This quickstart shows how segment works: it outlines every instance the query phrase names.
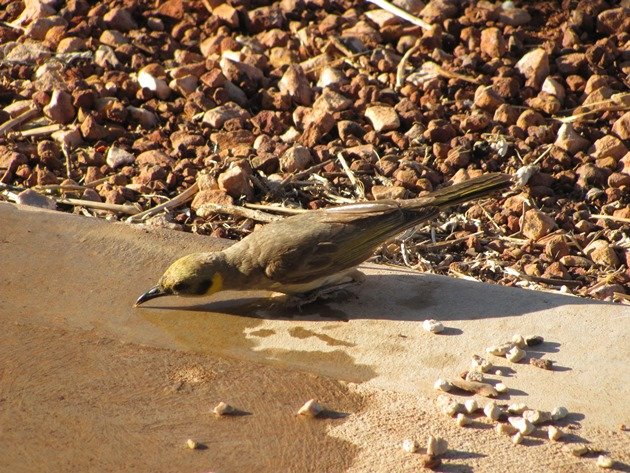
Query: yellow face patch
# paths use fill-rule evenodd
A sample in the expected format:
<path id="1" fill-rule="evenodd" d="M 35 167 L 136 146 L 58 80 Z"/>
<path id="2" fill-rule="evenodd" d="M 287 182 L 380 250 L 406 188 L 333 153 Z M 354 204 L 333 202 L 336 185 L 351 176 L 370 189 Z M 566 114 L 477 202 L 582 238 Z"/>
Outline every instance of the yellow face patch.
<path id="1" fill-rule="evenodd" d="M 223 277 L 220 272 L 219 274 L 218 272 L 213 275 L 212 279 L 212 283 L 209 289 L 206 294 L 207 295 L 211 295 L 222 290 L 223 286 Z"/>

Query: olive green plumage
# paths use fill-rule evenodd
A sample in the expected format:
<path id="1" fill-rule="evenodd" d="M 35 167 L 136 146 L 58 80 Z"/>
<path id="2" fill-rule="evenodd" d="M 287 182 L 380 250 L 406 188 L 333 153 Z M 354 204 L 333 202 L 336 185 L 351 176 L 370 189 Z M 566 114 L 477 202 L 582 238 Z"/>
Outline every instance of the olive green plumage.
<path id="1" fill-rule="evenodd" d="M 191 254 L 175 261 L 166 271 L 156 286 L 139 298 L 137 304 L 162 295 L 209 295 L 222 290 L 244 290 L 259 289 L 294 294 L 304 293 L 337 283 L 343 279 L 358 265 L 369 258 L 382 243 L 402 232 L 434 217 L 446 208 L 487 195 L 511 184 L 509 175 L 492 173 L 435 191 L 426 196 L 410 200 L 368 202 L 306 212 L 270 223 L 223 251 Z"/>

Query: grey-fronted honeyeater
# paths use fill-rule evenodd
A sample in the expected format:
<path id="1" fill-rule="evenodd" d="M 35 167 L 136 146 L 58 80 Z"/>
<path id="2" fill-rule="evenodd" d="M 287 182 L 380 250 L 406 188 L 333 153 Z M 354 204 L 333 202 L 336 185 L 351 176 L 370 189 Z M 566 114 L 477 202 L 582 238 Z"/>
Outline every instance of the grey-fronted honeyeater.
<path id="1" fill-rule="evenodd" d="M 446 208 L 488 195 L 511 184 L 510 176 L 499 173 L 491 173 L 441 189 L 415 199 L 366 202 L 310 211 L 267 224 L 225 250 L 205 253 L 196 253 L 185 256 L 173 262 L 160 279 L 157 285 L 139 297 L 136 306 L 154 298 L 168 295 L 189 296 L 208 296 L 222 290 L 265 290 L 294 295 L 306 294 L 347 281 L 350 274 L 356 271 L 356 266 L 368 259 L 381 244 L 398 234 L 436 216 Z"/>

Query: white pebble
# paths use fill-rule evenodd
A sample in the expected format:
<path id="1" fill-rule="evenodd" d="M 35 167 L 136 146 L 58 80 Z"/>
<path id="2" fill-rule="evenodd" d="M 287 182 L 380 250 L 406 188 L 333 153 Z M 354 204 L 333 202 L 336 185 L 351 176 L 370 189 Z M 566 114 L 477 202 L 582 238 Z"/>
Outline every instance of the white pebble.
<path id="1" fill-rule="evenodd" d="M 569 413 L 568 409 L 564 407 L 560 406 L 555 408 L 551 411 L 551 416 L 553 420 L 560 420 L 566 417 Z"/>
<path id="2" fill-rule="evenodd" d="M 506 354 L 506 358 L 510 361 L 514 363 L 516 363 L 522 360 L 525 356 L 525 351 L 515 346 L 513 348 L 509 350 Z"/>
<path id="3" fill-rule="evenodd" d="M 516 445 L 521 443 L 523 439 L 523 435 L 521 432 L 517 432 L 512 438 L 512 442 Z"/>
<path id="4" fill-rule="evenodd" d="M 486 348 L 486 352 L 492 354 L 496 356 L 501 356 L 505 357 L 508 351 L 513 348 L 514 345 L 511 343 L 503 343 L 505 344 L 493 346 Z"/>
<path id="5" fill-rule="evenodd" d="M 493 373 L 497 376 L 503 376 L 503 372 L 500 370 L 498 369 Z"/>
<path id="6" fill-rule="evenodd" d="M 464 414 L 463 413 L 459 413 L 456 417 L 456 422 L 458 426 L 463 427 L 471 423 L 471 419 Z"/>
<path id="7" fill-rule="evenodd" d="M 434 384 L 434 388 L 438 390 L 440 390 L 446 392 L 450 391 L 452 388 L 452 384 L 447 381 L 443 379 L 439 378 Z"/>
<path id="8" fill-rule="evenodd" d="M 471 361 L 471 369 L 479 371 L 485 373 L 489 372 L 493 367 L 492 363 L 484 358 L 477 355 L 474 355 Z"/>
<path id="9" fill-rule="evenodd" d="M 320 414 L 323 410 L 323 408 L 315 399 L 311 399 L 304 404 L 298 411 L 298 415 L 308 416 L 311 417 L 315 417 Z"/>
<path id="10" fill-rule="evenodd" d="M 517 429 L 524 435 L 528 435 L 534 431 L 536 427 L 532 423 L 525 419 L 521 417 L 509 417 L 508 419 L 509 423 Z"/>
<path id="11" fill-rule="evenodd" d="M 563 435 L 563 431 L 560 429 L 554 426 L 549 426 L 548 431 L 548 438 L 552 441 L 556 441 L 560 439 Z"/>
<path id="12" fill-rule="evenodd" d="M 429 320 L 424 320 L 422 325 L 424 330 L 433 333 L 439 333 L 443 331 L 444 331 L 444 327 L 442 323 L 437 321 L 433 319 L 427 319 Z"/>
<path id="13" fill-rule="evenodd" d="M 535 425 L 543 423 L 551 420 L 551 416 L 548 412 L 537 410 L 531 409 L 527 409 L 521 414 L 523 418 Z"/>
<path id="14" fill-rule="evenodd" d="M 484 378 L 483 374 L 479 371 L 468 371 L 465 378 L 467 381 L 480 382 L 484 382 Z"/>
<path id="15" fill-rule="evenodd" d="M 515 183 L 520 186 L 525 186 L 531 177 L 541 169 L 537 166 L 533 165 L 526 165 L 519 168 L 515 173 Z"/>
<path id="16" fill-rule="evenodd" d="M 469 399 L 464 402 L 464 407 L 465 409 L 468 414 L 473 414 L 479 407 L 477 401 L 474 399 Z"/>
<path id="17" fill-rule="evenodd" d="M 579 444 L 577 445 L 567 445 L 564 447 L 565 451 L 569 452 L 573 455 L 577 457 L 581 457 L 592 451 L 591 450 L 589 446 L 583 444 Z"/>
<path id="18" fill-rule="evenodd" d="M 414 453 L 418 451 L 419 449 L 419 443 L 412 439 L 405 439 L 402 444 L 402 447 L 403 451 L 410 453 Z"/>
<path id="19" fill-rule="evenodd" d="M 215 406 L 213 410 L 214 414 L 218 415 L 218 416 L 234 414 L 235 410 L 232 406 L 224 402 L 220 402 L 217 406 Z"/>
<path id="20" fill-rule="evenodd" d="M 503 435 L 512 435 L 519 431 L 518 430 L 510 424 L 505 424 L 501 423 L 496 425 L 495 430 L 498 434 Z"/>
<path id="21" fill-rule="evenodd" d="M 188 439 L 186 443 L 187 447 L 190 449 L 197 449 L 199 446 L 199 444 L 195 441 L 191 439 Z"/>
<path id="22" fill-rule="evenodd" d="M 521 335 L 519 334 L 515 334 L 512 338 L 512 343 L 519 348 L 523 348 L 527 346 L 525 338 Z"/>
<path id="23" fill-rule="evenodd" d="M 508 389 L 506 385 L 503 383 L 497 383 L 494 387 L 498 393 L 506 393 Z"/>
<path id="24" fill-rule="evenodd" d="M 444 439 L 439 437 L 429 436 L 427 448 L 427 454 L 429 455 L 438 456 L 442 455 L 447 452 L 448 446 L 448 442 Z"/>
<path id="25" fill-rule="evenodd" d="M 599 455 L 596 462 L 597 466 L 601 468 L 608 469 L 613 467 L 614 463 L 614 462 L 610 457 L 603 455 Z"/>
<path id="26" fill-rule="evenodd" d="M 509 413 L 516 414 L 520 415 L 521 414 L 526 410 L 528 409 L 527 405 L 523 403 L 514 403 L 509 405 L 507 409 Z"/>
<path id="27" fill-rule="evenodd" d="M 502 413 L 502 411 L 494 402 L 490 402 L 485 406 L 483 410 L 485 415 L 492 420 L 496 420 L 495 421 L 499 419 Z"/>

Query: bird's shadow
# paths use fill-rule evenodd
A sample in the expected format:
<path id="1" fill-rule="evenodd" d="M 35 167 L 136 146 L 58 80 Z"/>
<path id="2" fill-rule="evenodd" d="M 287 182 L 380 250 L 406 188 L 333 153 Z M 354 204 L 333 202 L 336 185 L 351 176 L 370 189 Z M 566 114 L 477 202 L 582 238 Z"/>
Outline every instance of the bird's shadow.
<path id="1" fill-rule="evenodd" d="M 568 304 L 598 304 L 598 302 L 549 293 L 482 283 L 436 275 L 417 273 L 404 269 L 388 268 L 388 272 L 368 275 L 363 283 L 344 293 L 341 299 L 317 301 L 300 307 L 290 306 L 284 307 L 281 299 L 259 292 L 232 292 L 210 301 L 184 305 L 182 299 L 173 299 L 153 308 L 183 311 L 219 313 L 262 319 L 294 319 L 304 321 L 347 321 L 357 319 L 375 320 L 420 321 L 430 318 L 440 320 L 445 326 L 442 336 L 455 335 L 462 332 L 447 323 L 452 321 L 514 316 L 545 310 Z M 558 351 L 558 344 L 546 343 L 532 348 L 531 355 L 537 357 Z"/>

